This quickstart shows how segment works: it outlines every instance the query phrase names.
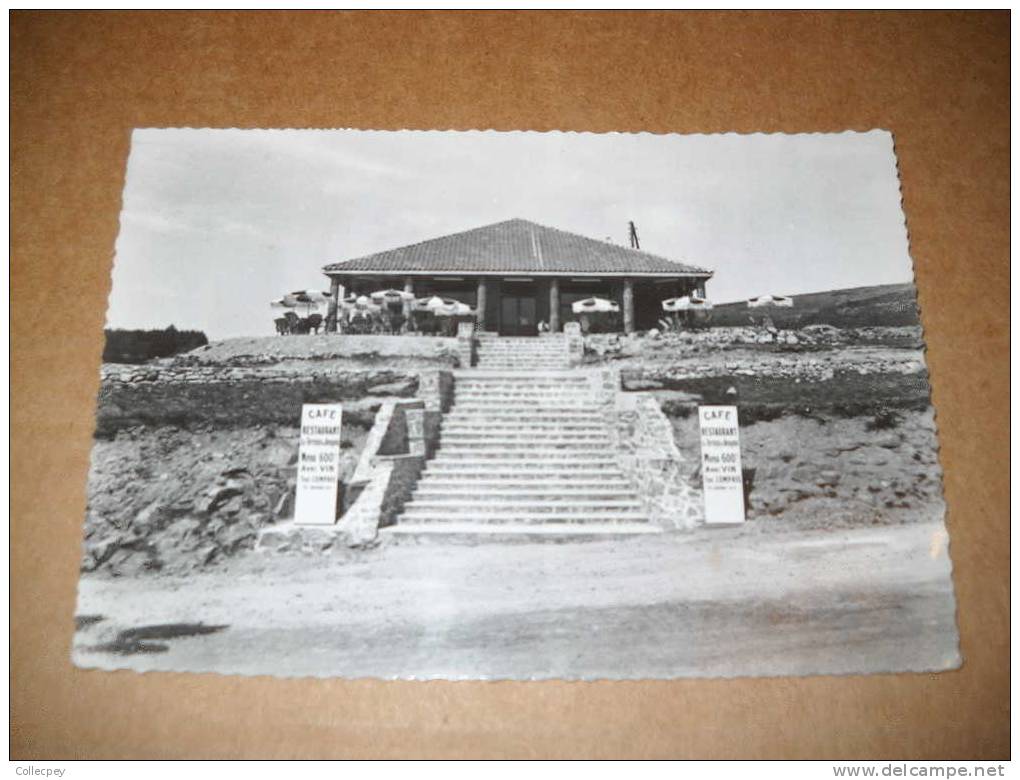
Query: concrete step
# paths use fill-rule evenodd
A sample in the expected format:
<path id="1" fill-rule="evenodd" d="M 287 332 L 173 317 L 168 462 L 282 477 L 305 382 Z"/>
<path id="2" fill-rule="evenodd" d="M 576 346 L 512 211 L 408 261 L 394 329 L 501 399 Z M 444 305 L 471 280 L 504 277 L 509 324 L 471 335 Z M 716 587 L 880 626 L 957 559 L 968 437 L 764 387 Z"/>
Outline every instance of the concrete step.
<path id="1" fill-rule="evenodd" d="M 444 506 L 438 510 L 422 511 L 415 508 L 412 504 L 408 504 L 403 514 L 398 517 L 398 525 L 409 523 L 434 524 L 439 525 L 466 522 L 495 525 L 509 523 L 525 525 L 581 525 L 590 523 L 607 524 L 648 522 L 638 511 L 591 513 L 587 514 L 566 512 L 562 513 L 546 512 L 535 514 L 519 510 L 502 513 L 472 511 L 467 513 L 450 513 L 448 507 Z"/>
<path id="2" fill-rule="evenodd" d="M 498 403 L 503 404 L 533 405 L 537 403 L 554 404 L 559 404 L 570 407 L 582 405 L 594 408 L 600 406 L 595 399 L 587 395 L 551 392 L 547 393 L 490 393 L 470 391 L 466 393 L 457 392 L 454 396 L 454 404 L 477 405 Z"/>
<path id="3" fill-rule="evenodd" d="M 520 391 L 525 390 L 550 390 L 564 392 L 585 393 L 590 391 L 590 386 L 586 381 L 574 382 L 545 379 L 540 380 L 532 378 L 526 373 L 522 372 L 516 380 L 503 376 L 481 381 L 474 381 L 460 377 L 455 384 L 456 390 L 471 390 L 475 391 L 504 390 Z"/>
<path id="4" fill-rule="evenodd" d="M 621 474 L 617 461 L 611 457 L 597 458 L 590 456 L 579 458 L 572 454 L 566 457 L 530 459 L 522 455 L 507 458 L 485 457 L 470 454 L 448 457 L 438 453 L 435 458 L 428 462 L 427 473 L 471 472 L 502 473 L 513 475 L 531 473 L 553 475 L 574 472 L 590 473 L 599 470 L 609 470 L 615 475 Z"/>
<path id="5" fill-rule="evenodd" d="M 518 354 L 527 353 L 566 354 L 566 345 L 562 343 L 548 342 L 532 342 L 508 343 L 492 341 L 483 341 L 476 344 L 476 351 L 480 353 L 499 353 Z"/>
<path id="6" fill-rule="evenodd" d="M 428 483 L 421 483 L 412 496 L 412 502 L 455 502 L 469 499 L 481 501 L 483 497 L 487 503 L 505 503 L 509 505 L 542 503 L 554 506 L 578 501 L 613 502 L 634 500 L 632 488 L 626 486 L 620 489 L 571 489 L 557 488 L 550 490 L 544 487 L 531 489 L 519 487 L 498 489 L 494 488 L 486 488 L 483 492 L 474 486 L 455 488 L 437 488 Z"/>
<path id="7" fill-rule="evenodd" d="M 455 385 L 455 395 L 514 394 L 528 395 L 551 394 L 565 396 L 586 397 L 593 391 L 586 385 L 572 385 L 564 383 L 552 384 L 520 382 L 512 383 L 506 380 L 501 380 L 497 382 L 470 384 L 459 380 Z"/>
<path id="8" fill-rule="evenodd" d="M 597 424 L 569 426 L 561 423 L 550 423 L 539 426 L 522 420 L 518 425 L 511 423 L 498 425 L 484 422 L 468 425 L 453 423 L 444 423 L 441 430 L 441 436 L 451 435 L 500 438 L 510 434 L 514 439 L 526 437 L 538 438 L 549 436 L 556 438 L 573 434 L 597 434 L 609 443 L 609 432 Z"/>
<path id="9" fill-rule="evenodd" d="M 528 375 L 523 377 L 519 372 L 507 372 L 496 369 L 487 369 L 481 366 L 476 366 L 471 368 L 454 369 L 452 373 L 459 380 L 484 382 L 500 378 L 505 378 L 515 381 L 526 380 L 582 383 L 587 381 L 586 375 L 580 370 L 568 367 L 561 367 L 531 371 Z"/>
<path id="10" fill-rule="evenodd" d="M 476 349 L 476 355 L 480 357 L 502 357 L 514 359 L 525 357 L 537 357 L 563 360 L 567 359 L 567 352 L 561 348 L 551 349 L 537 349 L 513 347 L 514 348 L 495 348 L 483 346 Z"/>
<path id="11" fill-rule="evenodd" d="M 613 453 L 606 452 L 608 444 L 604 442 L 587 440 L 581 441 L 510 440 L 504 441 L 490 438 L 469 441 L 443 441 L 436 453 L 436 459 L 446 455 L 468 455 L 472 453 L 489 456 L 504 452 L 510 457 L 518 457 L 522 451 L 530 452 L 536 457 L 590 457 L 596 454 L 603 453 L 600 457 L 610 458 L 614 457 Z"/>
<path id="12" fill-rule="evenodd" d="M 558 356 L 539 354 L 508 354 L 504 355 L 484 354 L 476 354 L 477 363 L 481 365 L 492 363 L 498 363 L 517 364 L 529 361 L 533 361 L 548 365 L 550 367 L 557 365 L 562 366 L 567 366 L 567 358 L 564 356 Z"/>
<path id="13" fill-rule="evenodd" d="M 528 372 L 538 370 L 544 371 L 553 370 L 565 366 L 566 362 L 557 362 L 537 360 L 507 361 L 488 360 L 482 359 L 475 364 L 475 367 L 480 370 L 487 370 L 492 371 L 497 370 L 521 372 Z"/>
<path id="14" fill-rule="evenodd" d="M 616 458 L 612 454 L 603 455 L 604 447 L 579 452 L 573 449 L 536 450 L 528 447 L 509 449 L 504 447 L 484 448 L 456 448 L 444 447 L 432 458 L 432 462 L 462 461 L 475 459 L 487 461 L 504 461 L 512 463 L 522 460 L 544 461 L 579 463 L 616 463 Z"/>
<path id="15" fill-rule="evenodd" d="M 586 377 L 565 376 L 560 378 L 554 377 L 541 377 L 524 374 L 518 375 L 506 375 L 498 374 L 474 377 L 457 376 L 455 387 L 459 390 L 464 389 L 478 390 L 501 389 L 525 389 L 534 388 L 567 390 L 583 392 L 588 390 L 589 383 Z"/>
<path id="16" fill-rule="evenodd" d="M 465 463 L 461 461 L 437 462 L 432 460 L 423 472 L 422 480 L 432 477 L 473 483 L 508 482 L 518 483 L 548 481 L 552 482 L 581 481 L 596 479 L 618 480 L 625 477 L 615 462 L 583 463 L 532 463 L 525 461 L 510 463 L 485 462 Z"/>
<path id="17" fill-rule="evenodd" d="M 493 363 L 484 362 L 480 363 L 475 363 L 475 368 L 480 371 L 512 371 L 522 375 L 526 375 L 532 371 L 550 371 L 559 368 L 561 364 L 531 362 L 527 363 Z"/>
<path id="18" fill-rule="evenodd" d="M 491 406 L 480 404 L 463 404 L 454 406 L 443 418 L 443 422 L 455 421 L 462 422 L 487 421 L 511 421 L 516 420 L 537 422 L 605 422 L 601 407 L 583 407 L 573 406 L 556 408 L 531 405 L 526 406 L 518 405 L 512 406 L 499 404 Z"/>
<path id="19" fill-rule="evenodd" d="M 463 491 L 470 494 L 490 493 L 495 494 L 515 491 L 538 492 L 606 491 L 621 492 L 633 491 L 631 484 L 623 478 L 610 477 L 595 479 L 588 477 L 573 478 L 565 477 L 529 479 L 511 475 L 501 478 L 485 475 L 460 479 L 455 474 L 431 474 L 425 473 L 419 481 L 418 488 L 447 492 Z"/>
<path id="20" fill-rule="evenodd" d="M 511 359 L 516 359 L 524 357 L 537 357 L 551 359 L 567 360 L 568 354 L 561 348 L 553 349 L 503 348 L 504 349 L 485 347 L 479 347 L 476 351 L 476 356 L 481 357 L 492 358 L 501 357 Z"/>
<path id="21" fill-rule="evenodd" d="M 477 346 L 496 347 L 505 347 L 520 346 L 533 348 L 542 347 L 564 347 L 566 341 L 562 338 L 508 337 L 493 338 L 479 337 L 476 342 Z"/>
<path id="22" fill-rule="evenodd" d="M 485 400 L 491 398 L 531 400 L 537 398 L 550 398 L 555 400 L 580 401 L 593 404 L 597 403 L 597 397 L 586 389 L 566 387 L 535 388 L 526 386 L 514 387 L 500 387 L 494 386 L 489 388 L 456 388 L 454 392 L 455 399 L 464 400 Z"/>
<path id="23" fill-rule="evenodd" d="M 468 433 L 475 431 L 496 432 L 500 431 L 517 432 L 527 432 L 534 435 L 540 435 L 544 433 L 599 432 L 608 436 L 608 429 L 601 418 L 593 418 L 589 420 L 537 420 L 520 418 L 497 421 L 487 418 L 472 420 L 460 418 L 443 420 L 441 427 L 442 432 Z"/>
<path id="24" fill-rule="evenodd" d="M 567 543 L 623 540 L 637 536 L 660 533 L 660 529 L 648 523 L 630 522 L 540 525 L 517 523 L 486 524 L 466 521 L 437 524 L 402 522 L 380 529 L 380 538 L 395 543 L 462 543 L 466 544 L 489 543 L 499 544 L 518 543 Z"/>
<path id="25" fill-rule="evenodd" d="M 600 463 L 616 464 L 615 456 L 611 454 L 602 454 L 604 448 L 579 452 L 575 449 L 549 450 L 538 451 L 527 447 L 511 450 L 504 447 L 489 449 L 456 449 L 442 448 L 433 459 L 433 463 L 462 462 L 475 460 L 488 463 L 501 462 L 512 465 L 523 460 L 536 463 L 550 462 L 554 465 L 561 465 L 565 462 L 573 464 L 590 466 Z"/>
<path id="26" fill-rule="evenodd" d="M 519 356 L 509 357 L 481 355 L 477 357 L 475 367 L 489 370 L 501 368 L 519 369 L 527 367 L 532 369 L 549 370 L 565 369 L 569 367 L 566 359 L 541 356 Z"/>
<path id="27" fill-rule="evenodd" d="M 566 365 L 568 357 L 564 355 L 535 352 L 512 352 L 508 351 L 504 353 L 492 352 L 476 352 L 476 359 L 480 362 L 502 362 L 515 363 L 522 362 L 526 360 L 535 360 L 550 363 L 558 362 L 562 365 Z"/>
<path id="28" fill-rule="evenodd" d="M 584 405 L 595 408 L 598 404 L 594 397 L 586 394 L 581 394 L 551 391 L 547 393 L 537 392 L 526 392 L 516 393 L 473 391 L 462 392 L 458 391 L 454 394 L 454 404 L 520 404 L 527 405 L 540 404 L 544 405 L 557 404 L 568 406 Z"/>
<path id="29" fill-rule="evenodd" d="M 453 409 L 457 411 L 477 408 L 492 411 L 492 407 L 520 408 L 525 410 L 540 407 L 545 410 L 561 409 L 565 411 L 588 411 L 592 413 L 601 410 L 601 405 L 588 398 L 561 398 L 555 397 L 546 399 L 548 403 L 538 403 L 543 397 L 525 399 L 511 398 L 502 398 L 484 395 L 465 399 L 456 400 Z"/>
<path id="30" fill-rule="evenodd" d="M 523 354 L 505 355 L 477 354 L 477 360 L 478 364 L 483 365 L 491 363 L 499 363 L 516 364 L 534 361 L 539 363 L 546 364 L 550 367 L 557 365 L 562 366 L 567 366 L 567 359 L 563 356 L 557 356 L 538 354 Z"/>
<path id="31" fill-rule="evenodd" d="M 603 446 L 609 445 L 609 434 L 604 430 L 570 430 L 554 429 L 536 430 L 522 426 L 515 429 L 509 428 L 475 428 L 471 430 L 456 430 L 444 426 L 440 436 L 441 446 L 460 443 L 476 443 L 476 441 L 507 441 L 512 444 L 522 440 L 531 445 L 538 440 L 545 444 L 568 444 L 575 440 L 585 444 L 592 440 Z"/>
<path id="32" fill-rule="evenodd" d="M 585 395 L 591 392 L 590 386 L 586 383 L 548 382 L 535 382 L 529 381 L 525 374 L 517 383 L 502 377 L 497 380 L 482 382 L 472 382 L 468 380 L 458 379 L 455 385 L 455 392 L 460 393 L 466 392 L 473 393 L 504 392 L 553 392 Z"/>
<path id="33" fill-rule="evenodd" d="M 602 439 L 565 440 L 541 439 L 503 439 L 486 437 L 470 439 L 441 439 L 438 455 L 477 453 L 481 455 L 497 454 L 503 452 L 509 455 L 518 453 L 523 450 L 537 456 L 548 455 L 574 455 L 581 456 L 604 451 L 608 444 Z"/>
<path id="34" fill-rule="evenodd" d="M 595 421 L 603 419 L 599 409 L 584 405 L 549 405 L 537 403 L 533 404 L 490 404 L 472 403 L 474 404 L 455 407 L 456 411 L 464 414 L 464 418 L 484 419 L 511 418 L 549 421 L 558 418 L 582 419 Z"/>
<path id="35" fill-rule="evenodd" d="M 606 515 L 615 516 L 641 514 L 642 504 L 635 499 L 618 499 L 614 501 L 577 501 L 563 502 L 533 501 L 511 502 L 480 496 L 474 499 L 456 499 L 429 501 L 412 498 L 404 508 L 404 516 L 409 517 L 439 515 L 450 517 L 466 515 L 490 517 L 531 517 L 541 519 L 545 517 L 563 517 L 563 522 L 571 522 L 570 518 L 593 519 Z"/>

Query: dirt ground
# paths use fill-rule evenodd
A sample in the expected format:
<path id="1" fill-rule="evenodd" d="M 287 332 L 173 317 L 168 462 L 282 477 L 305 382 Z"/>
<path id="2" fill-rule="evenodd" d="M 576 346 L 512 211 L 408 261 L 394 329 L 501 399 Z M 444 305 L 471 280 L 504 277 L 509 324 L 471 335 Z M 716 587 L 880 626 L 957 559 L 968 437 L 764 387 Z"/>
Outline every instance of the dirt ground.
<path id="1" fill-rule="evenodd" d="M 431 678 L 618 678 L 859 673 L 953 668 L 959 664 L 947 535 L 940 519 L 922 523 L 838 531 L 791 530 L 767 535 L 731 528 L 612 541 L 530 544 L 383 543 L 378 549 L 321 556 L 251 552 L 188 575 L 123 579 L 96 574 L 82 576 L 73 657 L 83 667 L 308 676 Z"/>

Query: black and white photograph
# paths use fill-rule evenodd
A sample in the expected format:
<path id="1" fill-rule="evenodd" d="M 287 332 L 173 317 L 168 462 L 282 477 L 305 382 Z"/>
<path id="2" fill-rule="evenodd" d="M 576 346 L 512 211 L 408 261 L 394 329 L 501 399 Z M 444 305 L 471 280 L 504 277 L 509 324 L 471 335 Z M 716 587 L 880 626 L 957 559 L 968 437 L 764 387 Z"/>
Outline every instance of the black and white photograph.
<path id="1" fill-rule="evenodd" d="M 477 680 L 714 678 L 944 671 L 961 666 L 938 442 L 893 135 L 884 129 L 838 133 L 670 135 L 616 133 L 145 128 L 132 133 L 112 275 L 89 474 L 72 659 L 80 668 L 310 677 Z"/>

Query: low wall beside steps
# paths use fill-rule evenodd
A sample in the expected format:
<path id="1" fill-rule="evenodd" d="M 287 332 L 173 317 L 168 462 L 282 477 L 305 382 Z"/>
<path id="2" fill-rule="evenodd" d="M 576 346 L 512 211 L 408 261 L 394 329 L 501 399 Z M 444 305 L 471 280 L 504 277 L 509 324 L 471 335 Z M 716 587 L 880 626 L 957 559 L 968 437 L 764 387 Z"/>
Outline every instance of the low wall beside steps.
<path id="1" fill-rule="evenodd" d="M 632 482 L 644 506 L 650 521 L 666 530 L 690 530 L 704 523 L 703 491 L 688 479 L 689 468 L 675 444 L 672 425 L 661 409 L 658 400 L 651 396 L 617 392 L 614 407 L 606 413 L 612 416 L 615 447 L 620 467 Z"/>

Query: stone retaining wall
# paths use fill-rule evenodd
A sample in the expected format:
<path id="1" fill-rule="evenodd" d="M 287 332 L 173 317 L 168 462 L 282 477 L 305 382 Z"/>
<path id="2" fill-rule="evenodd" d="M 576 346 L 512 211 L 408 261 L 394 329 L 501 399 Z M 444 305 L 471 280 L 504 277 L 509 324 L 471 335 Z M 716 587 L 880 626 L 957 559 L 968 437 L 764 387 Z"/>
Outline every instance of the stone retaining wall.
<path id="1" fill-rule="evenodd" d="M 689 530 L 704 522 L 703 496 L 701 490 L 688 480 L 686 464 L 675 443 L 672 425 L 654 397 L 617 393 L 615 408 L 606 411 L 613 417 L 611 428 L 620 467 L 633 483 L 651 522 L 665 529 Z"/>
<path id="2" fill-rule="evenodd" d="M 158 427 L 162 425 L 231 427 L 270 424 L 294 425 L 303 403 L 345 403 L 345 423 L 367 428 L 373 424 L 374 411 L 385 398 L 418 396 L 427 403 L 430 430 L 436 426 L 438 417 L 452 402 L 452 375 L 449 370 L 399 371 L 384 370 L 316 371 L 299 372 L 268 368 L 187 367 L 181 368 L 105 365 L 98 399 L 96 436 L 108 437 L 123 429 L 141 425 Z"/>
<path id="3" fill-rule="evenodd" d="M 423 400 L 385 402 L 377 414 L 375 424 L 370 432 L 357 467 L 345 491 L 345 508 L 338 525 L 351 544 L 363 544 L 375 539 L 378 529 L 393 524 L 411 495 L 423 469 L 427 453 L 434 450 L 438 441 L 438 424 L 430 427 L 425 423 L 429 413 Z"/>
<path id="4" fill-rule="evenodd" d="M 340 377 L 364 377 L 368 383 L 377 378 L 376 384 L 387 382 L 395 375 L 404 378 L 414 375 L 411 371 L 394 371 L 379 369 L 360 369 L 339 371 L 334 368 L 319 368 L 312 364 L 308 364 L 299 370 L 264 366 L 141 365 L 113 364 L 102 364 L 100 376 L 103 384 L 127 385 L 146 384 L 180 384 L 197 383 L 210 384 L 251 381 L 306 383 Z"/>

